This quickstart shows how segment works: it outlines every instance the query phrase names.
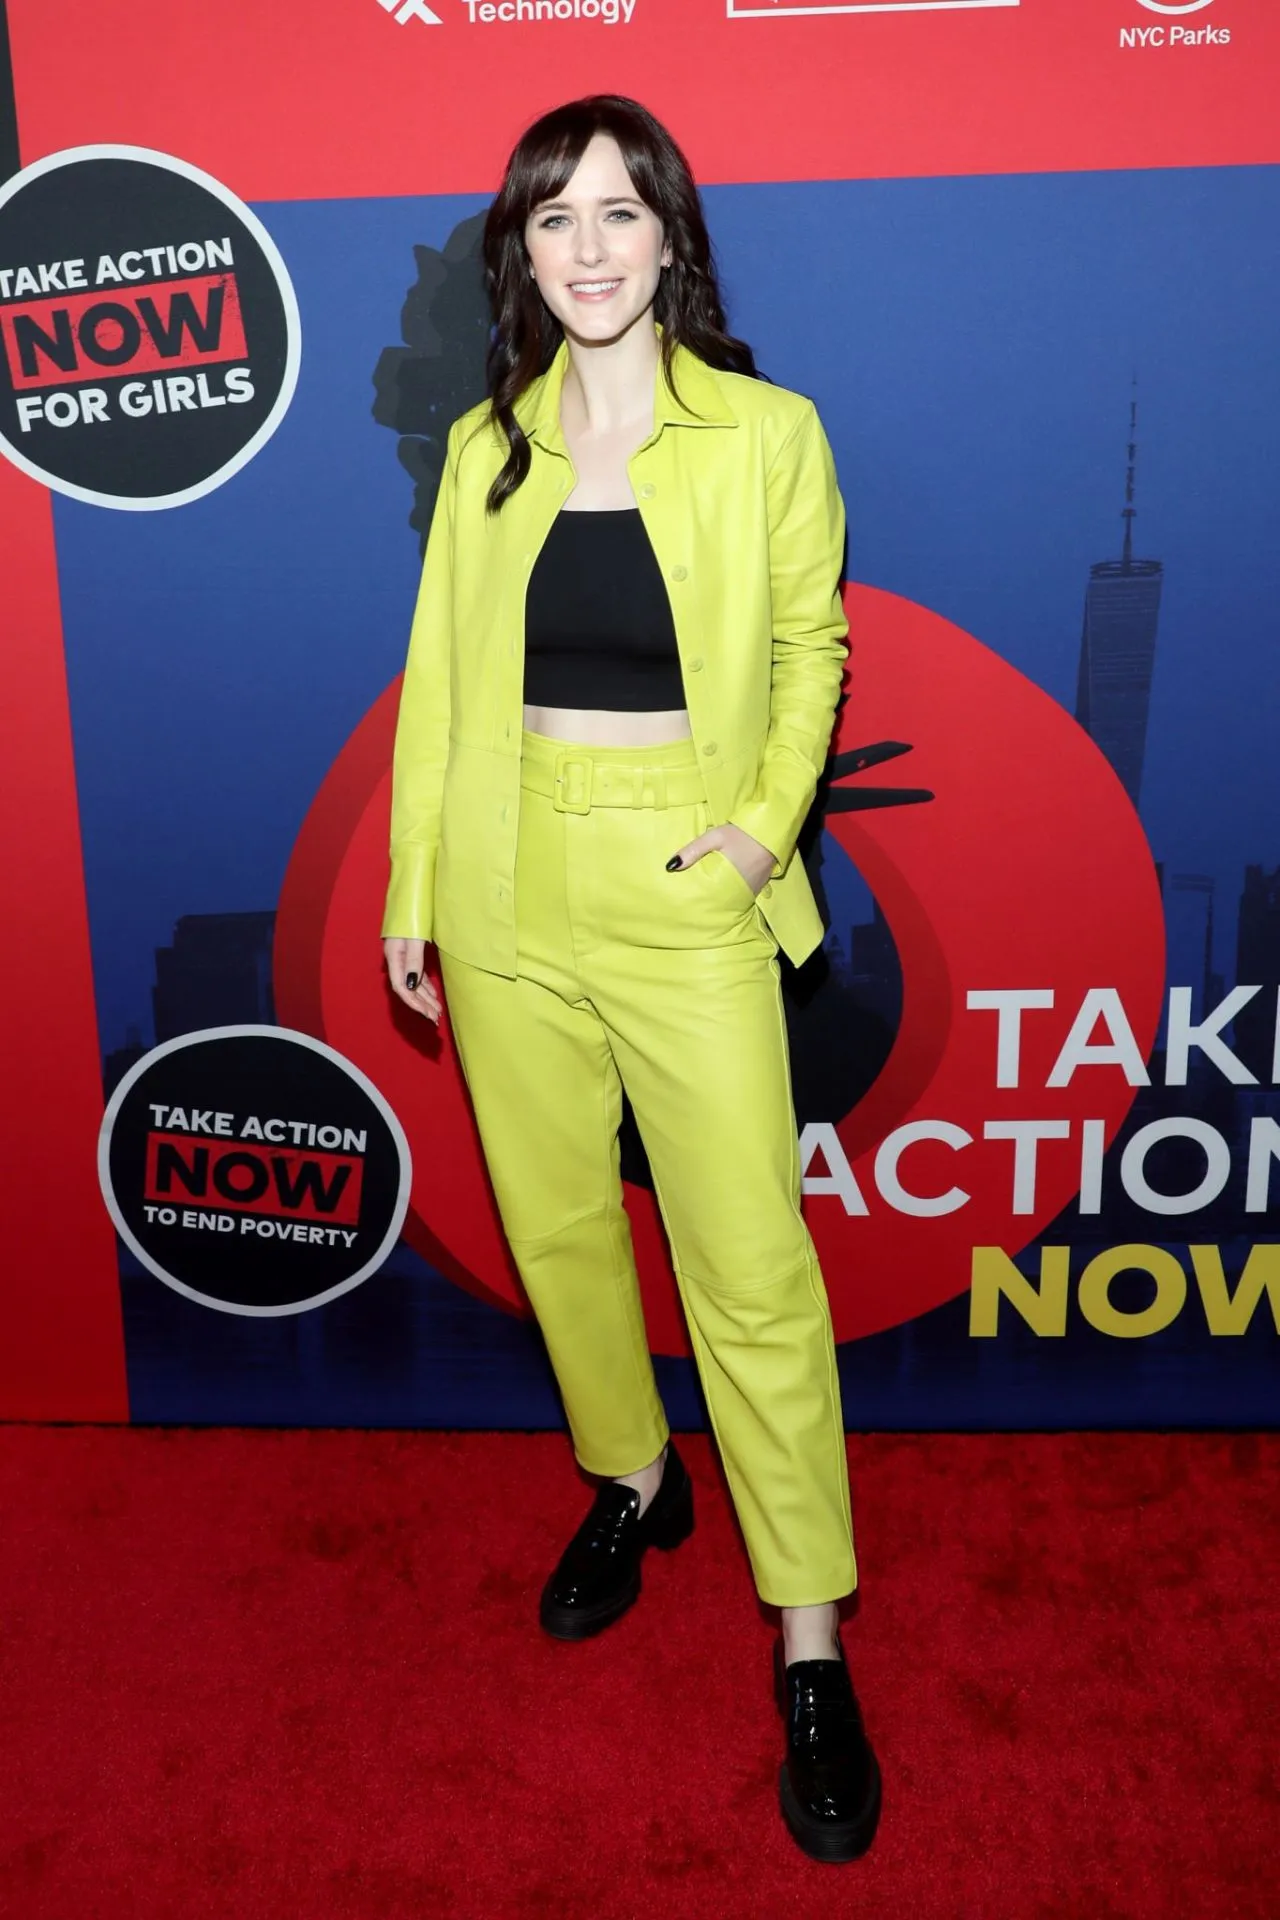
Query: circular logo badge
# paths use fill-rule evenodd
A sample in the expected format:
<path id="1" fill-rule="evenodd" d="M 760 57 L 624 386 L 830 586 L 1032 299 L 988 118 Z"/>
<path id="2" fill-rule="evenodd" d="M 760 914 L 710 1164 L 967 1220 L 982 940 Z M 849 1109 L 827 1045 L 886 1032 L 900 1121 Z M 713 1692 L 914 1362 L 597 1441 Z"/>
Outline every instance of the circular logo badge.
<path id="1" fill-rule="evenodd" d="M 276 1316 L 309 1310 L 355 1287 L 378 1269 L 396 1242 L 407 1210 L 411 1179 L 410 1150 L 397 1117 L 374 1085 L 338 1052 L 303 1033 L 267 1026 L 233 1026 L 186 1034 L 145 1054 L 117 1087 L 104 1115 L 99 1144 L 99 1174 L 105 1201 L 121 1237 L 151 1274 L 187 1297 L 218 1310 L 252 1316 Z"/>
<path id="2" fill-rule="evenodd" d="M 179 505 L 209 493 L 245 465 L 275 431 L 292 398 L 301 354 L 298 305 L 284 262 L 260 220 L 220 183 L 184 161 L 148 149 L 103 145 L 68 149 L 34 163 L 0 188 L 0 451 L 31 477 L 81 501 L 141 511 Z"/>

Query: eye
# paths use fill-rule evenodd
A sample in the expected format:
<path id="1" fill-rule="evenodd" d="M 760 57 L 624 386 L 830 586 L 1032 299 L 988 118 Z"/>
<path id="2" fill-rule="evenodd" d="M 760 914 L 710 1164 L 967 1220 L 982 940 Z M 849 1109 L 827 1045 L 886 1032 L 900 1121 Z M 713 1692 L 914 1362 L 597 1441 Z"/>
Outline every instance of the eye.
<path id="1" fill-rule="evenodd" d="M 615 208 L 610 214 L 609 218 L 619 217 L 628 222 L 634 221 L 637 217 L 633 210 L 625 208 Z"/>
<path id="2" fill-rule="evenodd" d="M 561 214 L 555 214 L 543 217 L 538 223 L 539 227 L 544 229 L 549 228 L 557 221 L 567 217 Z"/>

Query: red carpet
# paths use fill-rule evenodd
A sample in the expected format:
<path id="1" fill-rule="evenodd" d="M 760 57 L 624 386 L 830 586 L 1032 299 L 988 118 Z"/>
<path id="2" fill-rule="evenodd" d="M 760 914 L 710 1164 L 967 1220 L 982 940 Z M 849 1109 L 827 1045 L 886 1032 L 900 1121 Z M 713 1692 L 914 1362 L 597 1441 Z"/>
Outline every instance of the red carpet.
<path id="1" fill-rule="evenodd" d="M 845 1639 L 885 1775 L 885 1813 L 875 1848 L 862 1864 L 823 1868 L 798 1854 L 774 1811 L 779 1732 L 769 1689 L 769 1639 L 704 1441 L 687 1442 L 700 1503 L 698 1532 L 674 1557 L 648 1556 L 642 1601 L 620 1626 L 581 1647 L 548 1642 L 534 1626 L 537 1587 L 586 1502 L 558 1437 L 0 1428 L 5 1540 L 0 1588 L 0 1704 L 6 1784 L 0 1803 L 0 1911 L 7 1920 L 467 1920 L 790 1919 L 966 1920 L 1274 1920 L 1280 1910 L 1280 1799 L 1276 1772 L 1280 1602 L 1280 1437 L 1211 1436 L 855 1438 L 851 1443 L 864 1594 Z"/>

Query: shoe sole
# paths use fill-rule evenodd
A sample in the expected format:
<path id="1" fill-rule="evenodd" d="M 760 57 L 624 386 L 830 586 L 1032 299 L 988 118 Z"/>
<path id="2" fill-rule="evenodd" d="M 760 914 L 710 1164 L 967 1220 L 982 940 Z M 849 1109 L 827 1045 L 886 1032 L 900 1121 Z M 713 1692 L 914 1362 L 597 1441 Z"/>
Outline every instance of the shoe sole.
<path id="1" fill-rule="evenodd" d="M 559 1608 L 544 1600 L 540 1602 L 539 1617 L 542 1628 L 552 1637 L 569 1642 L 580 1641 L 593 1637 L 620 1619 L 638 1599 L 641 1591 L 640 1571 L 638 1566 L 633 1581 L 615 1597 L 595 1610 Z M 646 1544 L 664 1552 L 673 1551 L 691 1536 L 695 1523 L 691 1502 L 664 1530 L 650 1538 Z"/>
<path id="2" fill-rule="evenodd" d="M 825 1863 L 844 1863 L 858 1858 L 868 1850 L 876 1833 L 881 1810 L 882 1788 L 879 1766 L 873 1754 L 871 1780 L 866 1803 L 854 1820 L 836 1825 L 817 1820 L 800 1805 L 793 1792 L 786 1763 L 781 1766 L 779 1777 L 779 1799 L 785 1822 L 794 1840 L 809 1857 Z"/>

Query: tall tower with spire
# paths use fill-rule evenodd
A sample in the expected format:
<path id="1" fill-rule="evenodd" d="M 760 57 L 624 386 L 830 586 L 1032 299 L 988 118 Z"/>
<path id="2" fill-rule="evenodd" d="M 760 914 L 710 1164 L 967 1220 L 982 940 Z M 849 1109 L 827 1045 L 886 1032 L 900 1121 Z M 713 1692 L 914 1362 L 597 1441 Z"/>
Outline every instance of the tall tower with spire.
<path id="1" fill-rule="evenodd" d="M 1137 451 L 1137 392 L 1131 400 L 1122 558 L 1093 564 L 1086 592 L 1078 675 L 1075 717 L 1105 753 L 1134 804 L 1139 804 L 1163 575 L 1162 562 L 1134 558 L 1135 483 Z"/>

